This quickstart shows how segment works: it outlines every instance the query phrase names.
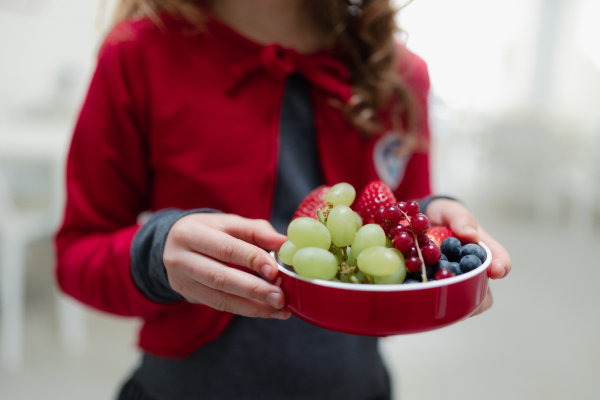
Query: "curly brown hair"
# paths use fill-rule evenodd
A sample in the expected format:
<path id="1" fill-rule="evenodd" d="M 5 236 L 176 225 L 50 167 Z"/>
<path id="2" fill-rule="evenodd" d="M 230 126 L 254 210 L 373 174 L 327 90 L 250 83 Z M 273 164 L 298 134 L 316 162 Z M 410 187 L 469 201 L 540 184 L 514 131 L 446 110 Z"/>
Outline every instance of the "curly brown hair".
<path id="1" fill-rule="evenodd" d="M 383 127 L 378 112 L 391 106 L 392 123 L 395 128 L 414 138 L 416 134 L 414 130 L 417 110 L 410 91 L 398 75 L 398 46 L 395 33 L 401 32 L 395 22 L 396 11 L 389 0 L 305 0 L 311 14 L 322 31 L 331 33 L 332 37 L 330 42 L 341 48 L 343 61 L 349 69 L 352 85 L 353 96 L 347 104 L 336 103 L 350 122 L 368 136 L 382 132 Z M 204 0 L 119 0 L 115 15 L 115 23 L 131 18 L 150 17 L 158 22 L 157 13 L 166 12 L 185 19 L 201 28 L 206 20 L 200 5 Z M 402 129 L 399 121 L 402 117 L 406 119 Z"/>

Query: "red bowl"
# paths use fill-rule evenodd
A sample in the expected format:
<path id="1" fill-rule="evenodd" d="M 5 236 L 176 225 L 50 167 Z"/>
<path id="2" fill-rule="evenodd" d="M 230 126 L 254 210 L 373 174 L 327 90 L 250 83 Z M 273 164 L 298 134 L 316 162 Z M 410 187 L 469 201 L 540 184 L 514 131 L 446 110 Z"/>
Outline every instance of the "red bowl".
<path id="1" fill-rule="evenodd" d="M 373 336 L 385 336 L 423 332 L 438 329 L 462 320 L 474 313 L 481 304 L 487 292 L 491 253 L 488 247 L 480 242 L 486 256 L 485 262 L 478 268 L 468 273 L 455 277 L 426 283 L 381 285 L 354 284 L 303 278 L 294 272 L 275 255 L 279 265 L 279 273 L 275 283 L 280 285 L 286 297 L 286 307 L 295 316 L 314 325 L 335 331 L 353 334 Z"/>

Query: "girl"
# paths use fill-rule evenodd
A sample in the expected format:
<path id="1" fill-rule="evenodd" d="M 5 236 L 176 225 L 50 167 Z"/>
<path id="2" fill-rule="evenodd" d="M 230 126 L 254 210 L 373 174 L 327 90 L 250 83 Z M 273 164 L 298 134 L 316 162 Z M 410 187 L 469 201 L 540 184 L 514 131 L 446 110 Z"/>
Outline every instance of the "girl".
<path id="1" fill-rule="evenodd" d="M 394 13 L 388 0 L 347 1 L 343 0 L 121 0 L 117 24 L 100 50 L 97 68 L 75 130 L 67 167 L 68 198 L 63 225 L 56 237 L 58 283 L 66 293 L 98 309 L 115 314 L 143 318 L 139 344 L 144 353 L 140 365 L 122 389 L 119 399 L 389 399 L 389 381 L 377 349 L 377 339 L 336 333 L 304 323 L 284 311 L 284 292 L 270 282 L 277 274 L 276 262 L 262 249 L 277 250 L 286 239 L 283 234 L 299 201 L 316 186 L 346 181 L 360 190 L 371 180 L 381 179 L 393 188 L 399 201 L 430 196 L 427 140 L 429 136 L 426 105 L 429 82 L 425 63 L 394 40 Z M 448 198 L 430 197 L 422 204 L 432 223 L 449 225 L 463 241 L 485 240 L 494 255 L 490 277 L 501 278 L 511 270 L 510 258 L 501 246 L 489 237 L 461 204 Z M 143 226 L 137 219 L 146 209 L 154 213 Z M 479 312 L 492 306 L 489 294 Z"/>

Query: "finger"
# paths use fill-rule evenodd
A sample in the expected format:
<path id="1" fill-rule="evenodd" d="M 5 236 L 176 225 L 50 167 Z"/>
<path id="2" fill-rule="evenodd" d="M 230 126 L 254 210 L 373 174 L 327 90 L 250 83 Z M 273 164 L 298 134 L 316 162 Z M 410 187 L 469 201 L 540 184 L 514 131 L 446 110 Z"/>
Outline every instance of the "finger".
<path id="1" fill-rule="evenodd" d="M 203 304 L 221 311 L 248 317 L 286 319 L 291 315 L 289 311 L 274 308 L 269 305 L 256 300 L 243 298 L 211 288 L 190 279 L 183 290 L 184 294 L 182 294 L 189 302 Z"/>
<path id="2" fill-rule="evenodd" d="M 444 210 L 442 213 L 443 220 L 445 225 L 449 226 L 452 231 L 459 240 L 464 243 L 479 243 L 480 237 L 477 229 L 479 225 L 477 221 L 471 213 L 470 214 L 465 207 L 462 206 L 458 207 L 452 207 Z"/>
<path id="3" fill-rule="evenodd" d="M 492 307 L 493 303 L 493 297 L 491 291 L 492 290 L 488 287 L 487 293 L 482 303 L 475 313 L 470 317 L 476 316 L 486 311 Z"/>
<path id="4" fill-rule="evenodd" d="M 427 208 L 427 215 L 433 225 L 444 225 L 449 227 L 461 242 L 473 243 L 477 243 L 480 239 L 478 231 L 479 224 L 473 215 L 463 205 L 456 201 L 445 199 L 436 199 Z"/>
<path id="5" fill-rule="evenodd" d="M 503 246 L 496 241 L 484 230 L 480 227 L 481 240 L 489 247 L 492 254 L 492 261 L 490 267 L 490 279 L 501 279 L 508 275 L 512 268 L 512 263 L 510 255 Z"/>
<path id="6" fill-rule="evenodd" d="M 278 233 L 268 221 L 259 219 L 249 219 L 237 216 L 234 216 L 234 218 L 228 219 L 226 223 L 222 225 L 224 232 L 236 238 L 268 250 L 277 251 L 288 238 L 284 235 Z"/>
<path id="7" fill-rule="evenodd" d="M 213 289 L 231 294 L 240 297 L 255 300 L 269 304 L 273 307 L 279 309 L 284 307 L 285 303 L 285 299 L 284 294 L 281 288 L 255 276 L 234 268 L 229 267 L 217 261 L 197 253 L 189 252 L 185 252 L 179 256 L 177 262 L 179 271 L 198 282 Z M 173 288 L 177 291 L 182 288 Z"/>
<path id="8" fill-rule="evenodd" d="M 225 263 L 230 263 L 246 267 L 261 274 L 268 279 L 275 279 L 278 267 L 274 258 L 270 255 L 258 247 L 233 237 L 226 233 L 205 225 L 186 234 L 183 239 L 185 244 L 192 250 L 198 253 L 206 255 L 219 261 Z"/>

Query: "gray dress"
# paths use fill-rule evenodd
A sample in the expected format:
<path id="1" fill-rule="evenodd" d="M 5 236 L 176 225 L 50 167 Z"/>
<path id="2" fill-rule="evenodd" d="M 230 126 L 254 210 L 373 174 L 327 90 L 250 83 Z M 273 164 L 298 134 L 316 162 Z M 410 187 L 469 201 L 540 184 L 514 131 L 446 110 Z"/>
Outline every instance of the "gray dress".
<path id="1" fill-rule="evenodd" d="M 387 373 L 378 351 L 377 338 L 351 335 L 334 332 L 313 326 L 292 316 L 288 321 L 236 317 L 220 337 L 182 360 L 165 358 L 144 354 L 139 366 L 121 390 L 119 400 L 257 399 L 310 399 L 385 400 L 390 398 L 390 387 Z M 271 222 L 278 231 L 284 233 L 298 204 L 312 190 L 323 183 L 317 153 L 311 105 L 306 81 L 294 74 L 289 79 L 284 98 L 281 117 L 278 178 Z M 162 263 L 162 251 L 166 234 L 171 225 L 184 214 L 206 210 L 171 210 L 155 215 L 137 235 L 132 248 L 132 273 L 137 286 L 151 299 L 166 302 L 180 300 L 179 296 L 170 289 Z"/>

